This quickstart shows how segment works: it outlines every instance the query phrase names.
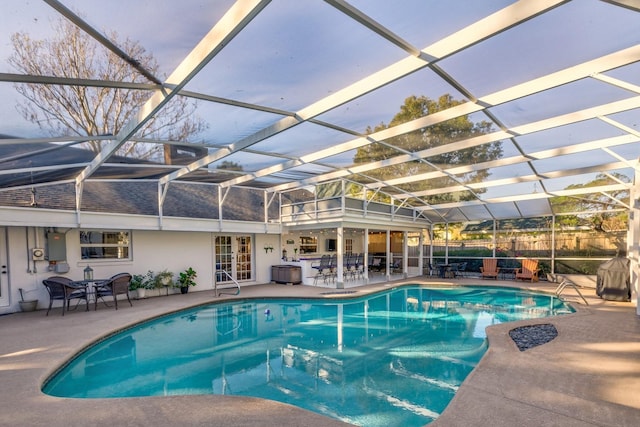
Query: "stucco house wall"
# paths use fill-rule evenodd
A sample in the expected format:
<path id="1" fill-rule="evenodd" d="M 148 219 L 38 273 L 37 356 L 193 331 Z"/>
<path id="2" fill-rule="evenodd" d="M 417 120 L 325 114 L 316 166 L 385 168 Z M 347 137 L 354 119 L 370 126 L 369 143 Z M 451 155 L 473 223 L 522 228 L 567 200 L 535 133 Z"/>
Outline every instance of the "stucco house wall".
<path id="1" fill-rule="evenodd" d="M 7 248 L 2 251 L 6 257 L 6 272 L 1 279 L 4 283 L 3 288 L 7 294 L 0 306 L 0 315 L 19 311 L 20 288 L 23 289 L 25 299 L 39 299 L 38 308 L 47 308 L 49 297 L 41 281 L 56 274 L 76 280 L 82 280 L 85 267 L 90 266 L 94 271 L 94 278 L 107 278 L 116 273 L 127 272 L 134 274 L 144 274 L 148 269 L 157 272 L 167 269 L 175 274 L 190 267 L 197 271 L 197 285 L 188 292 L 209 291 L 214 290 L 215 270 L 214 243 L 217 233 L 207 232 L 181 231 L 131 230 L 131 260 L 81 260 L 79 229 L 63 231 L 65 237 L 67 261 L 70 270 L 66 273 L 59 273 L 50 270 L 49 261 L 31 261 L 31 249 L 35 247 L 46 247 L 45 230 L 41 227 L 6 227 Z M 270 282 L 270 266 L 280 263 L 280 242 L 279 235 L 267 234 L 250 234 L 253 243 L 254 269 L 251 280 L 241 282 L 241 287 Z M 273 252 L 267 253 L 262 249 L 266 244 L 274 247 Z M 59 307 L 61 303 L 56 301 L 53 307 Z"/>

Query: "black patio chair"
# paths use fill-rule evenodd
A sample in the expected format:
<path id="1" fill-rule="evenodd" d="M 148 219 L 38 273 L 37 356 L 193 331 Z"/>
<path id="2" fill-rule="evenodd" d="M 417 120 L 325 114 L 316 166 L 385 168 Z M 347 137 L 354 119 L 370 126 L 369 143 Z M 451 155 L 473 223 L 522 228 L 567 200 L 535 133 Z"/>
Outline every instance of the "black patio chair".
<path id="1" fill-rule="evenodd" d="M 467 262 L 460 262 L 462 263 L 457 263 L 457 264 L 454 270 L 454 277 L 465 277 L 465 274 L 467 266 Z"/>
<path id="2" fill-rule="evenodd" d="M 119 273 L 105 281 L 94 284 L 95 300 L 95 309 L 97 311 L 98 299 L 102 299 L 103 303 L 109 308 L 110 306 L 105 299 L 105 297 L 112 297 L 113 299 L 116 311 L 118 308 L 118 295 L 125 295 L 131 306 L 132 304 L 129 292 L 129 288 L 132 277 L 130 273 Z"/>
<path id="3" fill-rule="evenodd" d="M 427 266 L 423 267 L 423 273 L 426 272 L 429 276 L 433 276 L 435 273 L 437 276 L 439 270 L 430 263 L 427 263 Z"/>
<path id="4" fill-rule="evenodd" d="M 74 285 L 74 282 L 68 278 L 60 276 L 53 276 L 43 280 L 43 284 L 46 288 L 49 294 L 50 300 L 46 315 L 47 316 L 52 307 L 54 299 L 63 301 L 62 310 L 62 315 L 64 316 L 66 306 L 66 311 L 70 311 L 70 301 L 73 299 L 77 299 L 78 301 L 74 309 L 79 305 L 80 300 L 84 300 L 86 305 L 86 309 L 88 312 L 88 298 L 86 285 Z"/>

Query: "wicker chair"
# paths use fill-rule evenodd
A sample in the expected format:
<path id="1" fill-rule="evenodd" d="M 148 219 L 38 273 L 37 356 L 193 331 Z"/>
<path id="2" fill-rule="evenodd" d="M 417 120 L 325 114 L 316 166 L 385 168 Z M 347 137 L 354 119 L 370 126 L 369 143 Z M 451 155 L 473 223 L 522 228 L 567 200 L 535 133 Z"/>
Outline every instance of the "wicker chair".
<path id="1" fill-rule="evenodd" d="M 88 311 L 88 298 L 86 285 L 78 286 L 74 286 L 72 280 L 68 278 L 60 276 L 54 276 L 47 279 L 43 280 L 43 284 L 46 288 L 49 294 L 50 300 L 46 315 L 47 316 L 52 307 L 54 299 L 63 301 L 62 310 L 62 315 L 64 316 L 66 305 L 66 311 L 70 311 L 70 301 L 73 299 L 77 299 L 79 304 L 81 300 L 85 300 L 86 308 Z"/>
<path id="2" fill-rule="evenodd" d="M 116 311 L 118 308 L 118 295 L 126 295 L 130 305 L 132 305 L 129 292 L 129 288 L 132 277 L 130 273 L 120 273 L 113 276 L 109 279 L 105 281 L 94 284 L 95 300 L 95 308 L 97 311 L 98 299 L 102 299 L 106 306 L 110 307 L 108 303 L 106 302 L 105 297 L 112 297 L 113 299 Z"/>

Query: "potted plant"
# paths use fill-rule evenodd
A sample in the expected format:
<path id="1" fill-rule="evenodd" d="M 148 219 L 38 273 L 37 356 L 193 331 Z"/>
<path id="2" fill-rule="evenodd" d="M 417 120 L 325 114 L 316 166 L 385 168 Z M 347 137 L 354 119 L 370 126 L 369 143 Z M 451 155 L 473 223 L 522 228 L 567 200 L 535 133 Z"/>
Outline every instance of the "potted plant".
<path id="1" fill-rule="evenodd" d="M 142 279 L 142 275 L 137 275 L 133 274 L 131 280 L 129 284 L 129 291 L 136 291 L 139 289 Z"/>
<path id="2" fill-rule="evenodd" d="M 165 269 L 155 275 L 154 280 L 154 287 L 160 288 L 164 286 L 167 290 L 167 296 L 169 287 L 174 286 L 173 276 L 175 275 L 171 272 Z"/>
<path id="3" fill-rule="evenodd" d="M 23 289 L 19 287 L 19 291 L 21 299 L 20 298 L 19 304 L 21 311 L 26 312 L 31 311 L 35 311 L 37 307 L 38 301 L 39 300 L 24 300 Z"/>
<path id="4" fill-rule="evenodd" d="M 178 281 L 179 282 L 175 285 L 181 289 L 181 293 L 183 294 L 187 293 L 190 286 L 197 286 L 194 280 L 197 276 L 197 272 L 190 267 L 187 269 L 179 273 Z"/>
<path id="5" fill-rule="evenodd" d="M 154 289 L 156 286 L 155 280 L 153 272 L 150 269 L 146 274 L 142 275 L 133 275 L 130 284 L 129 290 L 133 291 L 134 289 L 137 293 L 137 299 L 144 299 L 146 296 L 146 289 Z"/>

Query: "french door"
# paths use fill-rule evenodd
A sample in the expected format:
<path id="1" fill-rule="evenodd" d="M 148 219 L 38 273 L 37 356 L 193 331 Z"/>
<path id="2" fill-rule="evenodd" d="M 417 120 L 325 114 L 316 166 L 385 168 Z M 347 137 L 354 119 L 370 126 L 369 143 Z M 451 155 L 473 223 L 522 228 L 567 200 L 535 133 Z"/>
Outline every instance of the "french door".
<path id="1" fill-rule="evenodd" d="M 237 281 L 247 281 L 252 279 L 252 245 L 251 236 L 243 235 L 237 235 L 233 236 L 227 235 L 215 236 L 216 281 L 222 283 L 231 281 L 229 277 L 223 272 L 227 273 Z"/>

